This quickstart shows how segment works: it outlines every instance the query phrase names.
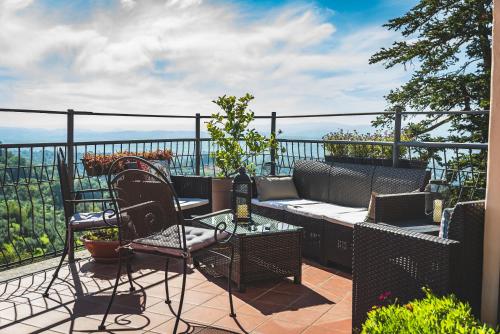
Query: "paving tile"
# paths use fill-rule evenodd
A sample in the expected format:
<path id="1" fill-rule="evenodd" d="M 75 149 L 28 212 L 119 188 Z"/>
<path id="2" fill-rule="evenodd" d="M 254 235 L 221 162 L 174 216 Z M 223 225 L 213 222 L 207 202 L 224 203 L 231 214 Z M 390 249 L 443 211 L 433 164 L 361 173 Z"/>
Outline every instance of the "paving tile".
<path id="1" fill-rule="evenodd" d="M 321 317 L 324 313 L 320 311 L 311 310 L 307 309 L 300 309 L 296 310 L 287 310 L 278 313 L 274 315 L 273 319 L 284 321 L 296 323 L 302 325 L 309 326 Z"/>
<path id="2" fill-rule="evenodd" d="M 233 332 L 240 333 L 248 333 L 252 331 L 268 319 L 264 316 L 260 315 L 254 315 L 238 314 L 238 312 L 236 318 L 230 317 L 228 314 L 211 325 L 214 327 L 221 328 L 229 330 Z"/>
<path id="3" fill-rule="evenodd" d="M 304 331 L 307 327 L 306 326 L 279 320 L 270 319 L 255 329 L 252 333 L 267 334 L 275 333 L 286 334 L 291 334 L 300 333 Z"/>
<path id="4" fill-rule="evenodd" d="M 215 309 L 202 306 L 197 306 L 185 312 L 182 312 L 181 317 L 182 319 L 193 322 L 206 325 L 210 325 L 220 319 L 227 315 L 229 312 L 224 311 L 219 309 Z"/>
<path id="5" fill-rule="evenodd" d="M 288 294 L 272 290 L 257 298 L 256 301 L 264 303 L 276 304 L 281 305 L 289 305 L 294 302 L 300 298 L 300 295 Z"/>
<path id="6" fill-rule="evenodd" d="M 213 298 L 217 295 L 214 294 L 201 292 L 190 290 L 186 291 L 185 290 L 184 301 L 185 302 L 196 305 L 200 305 Z M 180 293 L 171 298 L 171 299 L 176 301 L 180 301 L 181 296 Z"/>
<path id="7" fill-rule="evenodd" d="M 222 295 L 218 295 L 211 299 L 203 303 L 202 305 L 208 307 L 226 310 L 229 312 L 230 308 L 229 297 L 227 293 L 226 293 Z M 235 309 L 245 304 L 245 302 L 235 296 L 233 296 L 233 306 Z"/>
<path id="8" fill-rule="evenodd" d="M 163 323 L 155 328 L 152 329 L 151 332 L 158 333 L 173 333 L 174 326 L 175 322 L 175 318 L 173 318 L 168 321 Z M 180 333 L 188 332 L 190 327 L 188 326 L 190 325 L 185 323 L 187 322 L 180 321 L 178 327 L 177 332 Z"/>
<path id="9" fill-rule="evenodd" d="M 173 315 L 159 314 L 145 311 L 144 313 L 127 316 L 119 322 L 128 327 L 134 328 L 140 330 L 148 331 L 164 323 L 173 318 Z M 110 325 L 109 329 L 113 328 Z"/>
<path id="10" fill-rule="evenodd" d="M 14 333 L 19 334 L 25 334 L 37 332 L 38 328 L 33 326 L 17 322 L 18 323 L 4 323 L 3 319 L 0 319 L 0 334 L 10 334 Z"/>

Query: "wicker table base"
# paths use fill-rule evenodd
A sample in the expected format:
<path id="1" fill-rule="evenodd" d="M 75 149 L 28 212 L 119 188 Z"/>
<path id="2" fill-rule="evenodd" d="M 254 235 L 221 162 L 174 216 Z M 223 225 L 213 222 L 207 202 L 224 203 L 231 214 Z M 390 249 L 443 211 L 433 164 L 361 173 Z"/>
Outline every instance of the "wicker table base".
<path id="1" fill-rule="evenodd" d="M 240 291 L 244 291 L 247 284 L 252 282 L 278 278 L 293 277 L 296 284 L 301 284 L 301 274 L 302 256 L 301 252 L 302 242 L 302 234 L 301 227 L 286 224 L 282 222 L 256 215 L 252 215 L 252 219 L 255 224 L 254 228 L 239 226 L 232 242 L 235 253 L 233 266 L 232 279 L 237 285 Z M 223 258 L 209 253 L 197 256 L 195 260 L 212 270 L 227 277 L 228 273 L 228 267 Z M 194 224 L 205 227 L 213 227 L 219 222 L 225 220 L 228 224 L 232 224 L 232 215 L 228 210 L 196 218 Z M 229 248 L 221 248 L 215 251 L 222 253 L 230 252 Z M 230 225 L 226 230 L 230 231 L 233 229 Z"/>

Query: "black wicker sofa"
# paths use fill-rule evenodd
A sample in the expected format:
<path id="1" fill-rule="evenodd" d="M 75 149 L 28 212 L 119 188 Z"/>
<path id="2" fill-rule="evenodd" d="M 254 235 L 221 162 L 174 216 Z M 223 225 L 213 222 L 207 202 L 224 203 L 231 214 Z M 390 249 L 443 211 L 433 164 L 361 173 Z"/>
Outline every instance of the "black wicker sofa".
<path id="1" fill-rule="evenodd" d="M 259 201 L 256 197 L 252 201 L 252 212 L 287 222 L 304 228 L 303 247 L 304 256 L 315 258 L 324 264 L 330 261 L 348 268 L 352 268 L 352 258 L 353 226 L 358 223 L 364 222 L 367 216 L 372 192 L 377 193 L 375 213 L 387 211 L 383 209 L 377 210 L 377 206 L 382 207 L 386 199 L 390 199 L 389 195 L 383 196 L 383 194 L 395 194 L 422 191 L 428 180 L 428 173 L 422 169 L 411 169 L 355 164 L 335 163 L 331 165 L 317 161 L 300 160 L 295 162 L 293 173 L 293 180 L 298 192 L 300 199 L 289 200 Z"/>
<path id="2" fill-rule="evenodd" d="M 203 215 L 211 212 L 212 204 L 212 178 L 204 176 L 184 175 L 171 175 L 171 180 L 180 202 L 183 212 L 185 218 L 190 218 L 194 215 Z"/>

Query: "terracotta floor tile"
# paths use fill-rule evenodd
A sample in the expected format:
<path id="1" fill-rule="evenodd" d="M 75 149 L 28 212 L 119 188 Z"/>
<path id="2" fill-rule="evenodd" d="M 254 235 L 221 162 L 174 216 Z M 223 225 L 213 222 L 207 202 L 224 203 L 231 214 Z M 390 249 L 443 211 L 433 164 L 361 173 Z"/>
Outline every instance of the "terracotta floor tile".
<path id="1" fill-rule="evenodd" d="M 203 303 L 202 305 L 208 307 L 220 309 L 230 311 L 229 297 L 227 293 L 222 295 L 218 295 L 211 299 Z M 245 304 L 243 301 L 235 296 L 233 296 L 233 307 L 236 309 Z"/>
<path id="2" fill-rule="evenodd" d="M 217 309 L 210 308 L 202 306 L 197 306 L 186 312 L 182 312 L 181 318 L 188 321 L 206 325 L 209 325 L 213 323 L 222 318 L 229 313 L 225 311 Z"/>
<path id="3" fill-rule="evenodd" d="M 156 327 L 164 323 L 173 318 L 173 315 L 159 314 L 145 311 L 144 313 L 127 316 L 122 321 L 118 319 L 118 324 L 122 324 L 129 327 L 146 331 L 151 330 Z M 109 329 L 112 329 L 111 325 Z"/>
<path id="4" fill-rule="evenodd" d="M 158 303 L 147 309 L 148 312 L 157 313 L 163 315 L 172 315 L 172 311 L 170 309 L 169 305 L 168 305 L 163 302 L 164 303 Z M 190 304 L 184 301 L 182 312 L 186 312 L 191 309 L 197 306 L 198 305 Z M 179 305 L 177 301 L 172 301 L 170 305 L 176 314 Z"/>
<path id="5" fill-rule="evenodd" d="M 310 325 L 320 318 L 323 314 L 323 312 L 306 309 L 299 309 L 297 310 L 286 310 L 282 312 L 275 314 L 273 318 L 277 320 L 285 321 L 307 326 Z"/>
<path id="6" fill-rule="evenodd" d="M 268 292 L 256 299 L 256 301 L 264 303 L 276 304 L 281 305 L 289 305 L 294 302 L 300 298 L 300 295 L 287 294 L 279 292 L 276 292 L 272 290 Z"/>
<path id="7" fill-rule="evenodd" d="M 303 333 L 304 334 L 351 334 L 351 330 L 334 329 L 317 326 L 311 326 L 306 329 Z"/>
<path id="8" fill-rule="evenodd" d="M 28 318 L 38 315 L 45 311 L 45 309 L 36 306 L 25 304 L 15 304 L 13 307 L 7 308 L 1 311 L 1 317 L 8 320 L 13 321 L 23 321 Z"/>
<path id="9" fill-rule="evenodd" d="M 342 332 L 349 332 L 349 334 L 352 330 L 352 320 L 349 316 L 349 318 L 338 320 L 327 321 L 320 323 L 314 323 L 314 326 L 316 326 L 330 330 L 334 330 Z"/>
<path id="10" fill-rule="evenodd" d="M 307 327 L 305 326 L 283 321 L 271 319 L 265 322 L 254 330 L 252 333 L 267 334 L 272 334 L 276 333 L 285 334 L 291 334 L 300 333 L 304 331 Z"/>
<path id="11" fill-rule="evenodd" d="M 200 305 L 213 298 L 217 295 L 214 294 L 201 292 L 190 290 L 189 290 L 185 292 L 184 301 L 184 302 L 196 305 Z M 171 300 L 179 301 L 181 296 L 180 293 L 171 298 L 173 299 Z"/>
<path id="12" fill-rule="evenodd" d="M 227 287 L 226 285 L 222 286 L 217 285 L 217 284 L 210 281 L 206 281 L 190 289 L 191 290 L 209 293 L 216 294 L 227 294 Z"/>
<path id="13" fill-rule="evenodd" d="M 175 322 L 175 318 L 173 318 L 166 322 L 151 330 L 151 332 L 158 333 L 173 333 L 174 326 Z M 189 328 L 189 322 L 187 325 L 186 322 L 180 321 L 178 327 L 177 332 L 180 333 L 188 332 Z"/>
<path id="14" fill-rule="evenodd" d="M 25 334 L 32 333 L 38 330 L 38 328 L 33 326 L 21 323 L 9 323 L 4 325 L 4 324 L 1 318 L 0 321 L 0 334 Z"/>
<path id="15" fill-rule="evenodd" d="M 254 316 L 243 314 L 237 314 L 236 318 L 231 317 L 227 315 L 213 324 L 212 326 L 229 330 L 233 332 L 240 333 L 249 333 L 265 321 L 268 319 L 264 316 L 258 316 L 254 315 Z"/>

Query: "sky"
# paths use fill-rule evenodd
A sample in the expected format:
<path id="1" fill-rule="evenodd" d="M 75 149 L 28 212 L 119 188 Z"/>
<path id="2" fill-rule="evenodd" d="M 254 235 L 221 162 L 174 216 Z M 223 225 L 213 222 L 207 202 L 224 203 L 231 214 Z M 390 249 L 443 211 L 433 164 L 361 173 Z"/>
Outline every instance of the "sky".
<path id="1" fill-rule="evenodd" d="M 140 0 L 0 0 L 0 108 L 19 108 L 61 110 L 71 109 L 101 112 L 149 113 L 191 115 L 197 112 L 208 115 L 218 109 L 211 101 L 224 94 L 240 96 L 247 92 L 256 96 L 251 106 L 257 115 L 267 115 L 274 111 L 280 114 L 338 113 L 370 111 L 383 111 L 386 106 L 383 96 L 406 81 L 410 74 L 401 67 L 387 70 L 381 65 L 368 65 L 368 59 L 374 52 L 400 38 L 397 32 L 389 32 L 381 26 L 389 19 L 403 14 L 415 4 L 415 0 L 357 0 L 308 1 Z M 159 130 L 169 128 L 177 130 L 192 126 L 176 121 L 161 122 L 156 119 L 129 120 L 80 116 L 77 121 L 80 128 L 97 130 L 134 129 Z M 64 128 L 65 120 L 59 116 L 19 115 L 0 113 L 0 127 Z M 363 119 L 351 119 L 345 121 L 354 126 Z"/>

